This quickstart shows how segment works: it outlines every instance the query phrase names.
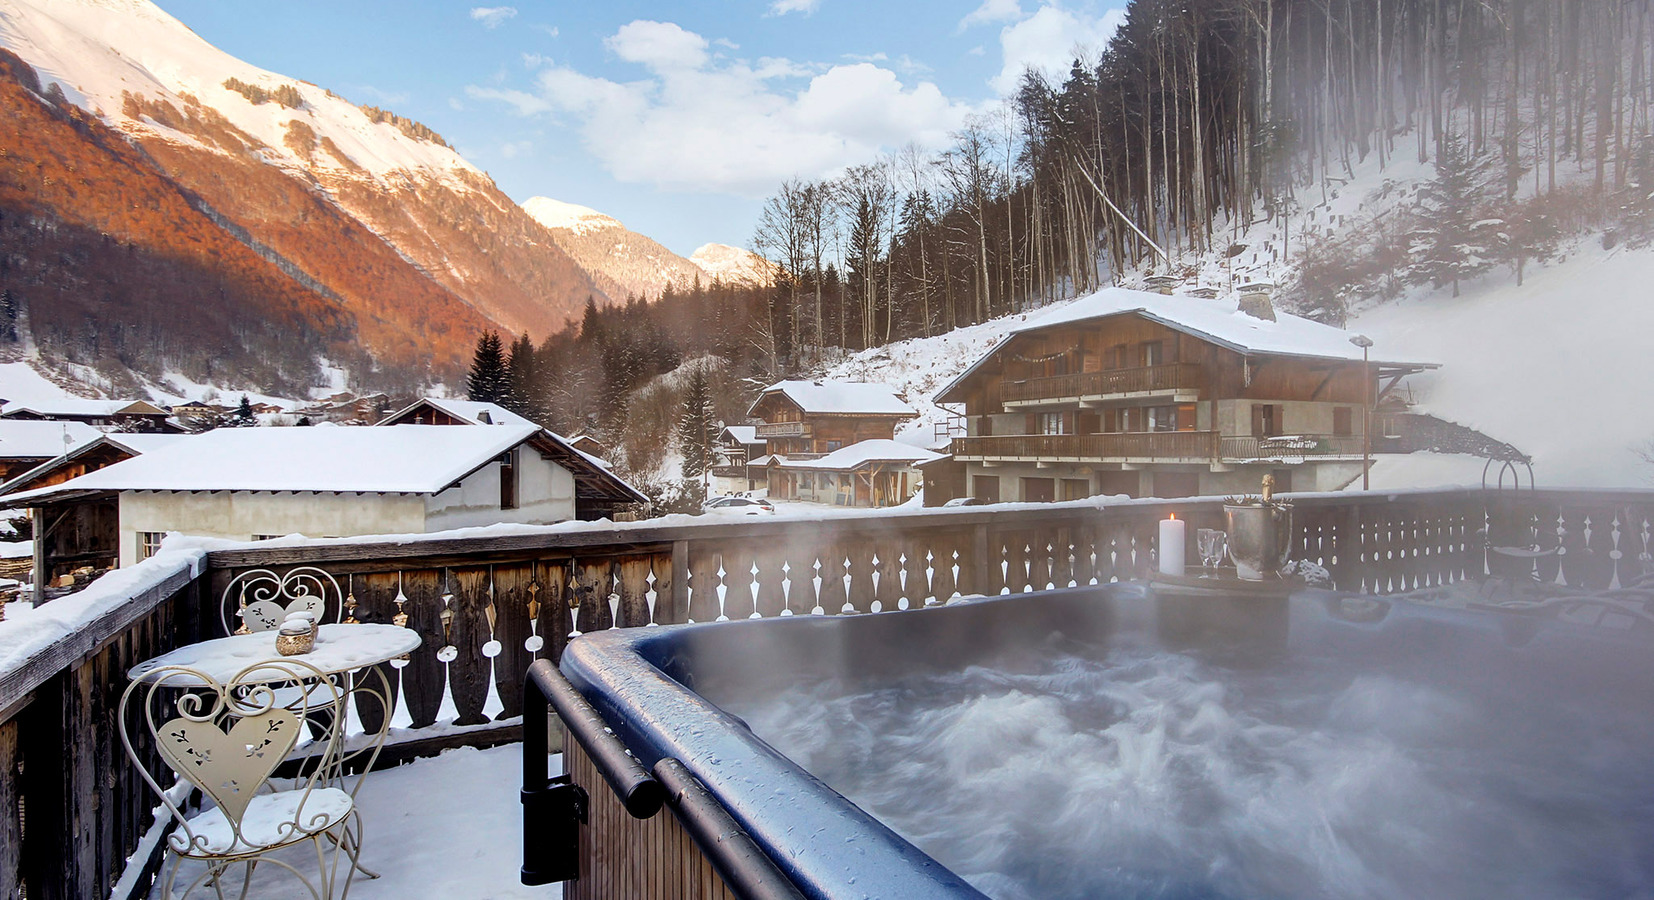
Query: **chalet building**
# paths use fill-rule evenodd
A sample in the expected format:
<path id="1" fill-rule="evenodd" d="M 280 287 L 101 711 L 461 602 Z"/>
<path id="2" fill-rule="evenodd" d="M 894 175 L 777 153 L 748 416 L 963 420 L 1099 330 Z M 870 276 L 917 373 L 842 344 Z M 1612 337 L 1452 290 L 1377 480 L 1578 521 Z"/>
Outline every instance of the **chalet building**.
<path id="1" fill-rule="evenodd" d="M 1362 475 L 1364 408 L 1386 397 L 1403 376 L 1437 366 L 1379 356 L 1366 361 L 1349 332 L 1249 303 L 1252 315 L 1228 301 L 1108 288 L 1036 318 L 1017 328 L 939 393 L 937 402 L 963 408 L 966 433 L 951 440 L 951 455 L 964 466 L 969 494 L 988 501 L 1043 501 L 1076 499 L 1098 494 L 1171 497 L 1257 492 L 1264 474 L 1274 474 L 1277 491 L 1338 490 Z"/>
<path id="2" fill-rule="evenodd" d="M 729 425 L 720 430 L 714 450 L 715 462 L 712 472 L 712 490 L 719 494 L 732 494 L 757 490 L 765 484 L 766 476 L 761 466 L 750 465 L 767 454 L 767 441 L 757 436 L 757 428 L 753 425 Z"/>
<path id="3" fill-rule="evenodd" d="M 591 456 L 601 459 L 607 459 L 607 447 L 593 435 L 581 434 L 566 439 L 568 443 L 573 447 Z"/>
<path id="4" fill-rule="evenodd" d="M 97 433 L 95 439 L 76 446 L 67 452 L 39 464 L 0 483 L 0 495 L 19 493 L 55 485 L 191 437 L 187 434 L 159 433 Z M 0 422 L 0 434 L 6 427 Z"/>
<path id="5" fill-rule="evenodd" d="M 254 541 L 296 533 L 316 537 L 419 533 L 500 523 L 547 524 L 575 518 L 582 511 L 580 479 L 614 478 L 532 424 L 472 428 L 417 426 L 373 428 L 314 427 L 220 429 L 173 443 L 55 485 L 3 495 L 0 503 L 32 509 L 37 532 L 37 570 L 51 575 L 80 566 L 129 565 L 151 555 L 167 532 Z M 53 528 L 60 521 L 84 523 L 85 529 Z"/>
<path id="6" fill-rule="evenodd" d="M 59 422 L 17 419 L 0 419 L 0 481 L 11 479 L 67 452 L 90 443 L 102 437 L 102 432 L 88 424 L 72 421 Z"/>
<path id="7" fill-rule="evenodd" d="M 870 508 L 892 506 L 907 502 L 919 489 L 923 481 L 918 465 L 942 458 L 943 454 L 889 439 L 870 439 L 851 444 L 818 457 L 799 459 L 772 454 L 757 461 L 764 466 L 769 498 L 774 499 L 800 500 L 834 505 Z"/>
<path id="8" fill-rule="evenodd" d="M 887 385 L 853 382 L 783 381 L 764 389 L 747 414 L 764 421 L 756 427 L 755 437 L 765 440 L 767 453 L 794 460 L 821 456 L 861 441 L 893 439 L 896 426 L 919 415 Z"/>
<path id="9" fill-rule="evenodd" d="M 184 428 L 171 418 L 172 412 L 144 401 L 118 400 L 98 400 L 70 398 L 33 403 L 8 403 L 0 413 L 0 419 L 41 421 L 78 422 L 101 428 L 118 428 L 137 431 L 166 432 L 182 432 Z"/>
<path id="10" fill-rule="evenodd" d="M 577 518 L 588 520 L 614 516 L 620 508 L 647 503 L 647 497 L 612 472 L 608 461 L 583 449 L 573 441 L 539 426 L 528 419 L 491 402 L 437 398 L 423 398 L 375 423 L 382 426 L 413 424 L 448 425 L 493 425 L 526 426 L 538 429 L 541 451 L 574 475 L 577 487 Z M 587 440 L 584 445 L 591 447 L 595 440 Z"/>

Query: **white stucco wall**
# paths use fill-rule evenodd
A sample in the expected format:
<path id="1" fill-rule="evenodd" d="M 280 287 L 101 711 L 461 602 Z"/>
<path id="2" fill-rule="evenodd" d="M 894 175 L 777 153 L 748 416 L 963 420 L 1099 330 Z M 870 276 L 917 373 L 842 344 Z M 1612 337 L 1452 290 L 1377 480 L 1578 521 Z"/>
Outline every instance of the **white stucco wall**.
<path id="1" fill-rule="evenodd" d="M 518 449 L 518 508 L 500 510 L 499 464 L 490 462 L 455 487 L 435 495 L 292 492 L 183 492 L 125 491 L 120 498 L 120 564 L 125 567 L 138 561 L 141 532 L 173 532 L 246 541 L 257 535 L 303 534 L 312 537 L 344 537 L 374 534 L 418 533 L 499 523 L 550 524 L 575 517 L 575 484 L 571 473 L 526 447 Z"/>
<path id="2" fill-rule="evenodd" d="M 120 546 L 122 567 L 137 562 L 140 532 L 178 532 L 200 536 L 247 540 L 256 535 L 280 535 L 299 533 L 314 537 L 337 537 L 386 533 L 414 533 L 426 531 L 425 498 L 420 495 L 386 494 L 350 494 L 299 492 L 175 492 L 125 491 L 120 496 Z"/>
<path id="3" fill-rule="evenodd" d="M 572 474 L 527 446 L 518 448 L 516 461 L 518 507 L 510 510 L 500 510 L 500 467 L 498 463 L 490 463 L 468 477 L 458 485 L 428 498 L 425 505 L 425 531 L 434 531 L 499 523 L 548 524 L 575 518 L 575 484 Z"/>

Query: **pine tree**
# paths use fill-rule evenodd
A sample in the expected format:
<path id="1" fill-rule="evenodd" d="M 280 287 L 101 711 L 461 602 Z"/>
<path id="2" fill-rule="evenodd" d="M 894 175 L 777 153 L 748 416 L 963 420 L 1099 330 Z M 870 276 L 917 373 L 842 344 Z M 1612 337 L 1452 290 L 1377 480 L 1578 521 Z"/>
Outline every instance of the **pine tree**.
<path id="1" fill-rule="evenodd" d="M 235 415 L 237 421 L 235 424 L 239 426 L 250 426 L 256 424 L 255 414 L 248 396 L 243 394 L 238 405 Z"/>
<path id="2" fill-rule="evenodd" d="M 711 464 L 715 412 L 709 383 L 703 366 L 696 366 L 690 374 L 683 402 L 683 410 L 679 426 L 679 441 L 683 456 L 683 476 L 686 482 L 702 479 Z"/>
<path id="3" fill-rule="evenodd" d="M 500 337 L 497 332 L 489 332 L 479 336 L 468 380 L 468 398 L 474 401 L 502 403 L 510 398 L 510 379 L 502 352 Z"/>
<path id="4" fill-rule="evenodd" d="M 540 387 L 536 366 L 535 348 L 529 335 L 525 332 L 511 345 L 506 362 L 510 394 L 502 404 L 512 411 L 539 423 L 544 419 L 535 400 L 539 393 Z"/>
<path id="5" fill-rule="evenodd" d="M 0 338 L 8 342 L 15 342 L 18 338 L 16 325 L 19 315 L 19 305 L 16 298 L 9 289 L 0 289 Z"/>
<path id="6" fill-rule="evenodd" d="M 1454 297 L 1459 296 L 1459 282 L 1487 271 L 1502 254 L 1505 240 L 1505 221 L 1486 216 L 1491 185 L 1491 158 L 1477 156 L 1467 148 L 1462 137 L 1450 132 L 1444 136 L 1435 164 L 1436 177 L 1421 187 L 1418 211 L 1424 227 L 1414 233 L 1413 262 L 1410 268 L 1411 281 L 1439 286 L 1452 284 Z"/>
<path id="7" fill-rule="evenodd" d="M 588 295 L 582 318 L 579 338 L 582 342 L 589 343 L 602 340 L 603 332 L 598 309 L 593 296 Z"/>

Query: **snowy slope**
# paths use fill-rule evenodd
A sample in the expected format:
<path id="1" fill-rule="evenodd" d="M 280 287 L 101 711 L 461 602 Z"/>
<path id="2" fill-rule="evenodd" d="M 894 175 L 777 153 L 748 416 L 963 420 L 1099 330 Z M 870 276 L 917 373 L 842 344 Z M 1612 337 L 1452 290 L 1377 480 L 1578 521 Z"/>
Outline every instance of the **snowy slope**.
<path id="1" fill-rule="evenodd" d="M 1504 271 L 1465 285 L 1462 298 L 1453 299 L 1446 290 L 1421 294 L 1367 310 L 1349 324 L 1375 339 L 1374 352 L 1391 349 L 1443 362 L 1442 370 L 1411 378 L 1419 409 L 1477 428 L 1532 455 L 1540 486 L 1646 487 L 1654 471 L 1634 450 L 1654 438 L 1654 358 L 1648 343 L 1654 332 L 1654 304 L 1647 301 L 1654 278 L 1654 249 L 1602 251 L 1594 245 L 1559 264 L 1532 271 L 1520 289 Z"/>
<path id="2" fill-rule="evenodd" d="M 0 0 L 0 42 L 34 65 L 43 79 L 58 82 L 71 102 L 97 112 L 107 122 L 128 132 L 149 132 L 168 139 L 203 147 L 202 143 L 145 117 L 134 120 L 123 111 L 125 92 L 182 105 L 186 94 L 223 114 L 231 124 L 262 142 L 275 163 L 285 168 L 341 177 L 366 175 L 387 186 L 395 173 L 417 173 L 436 178 L 459 191 L 468 189 L 469 180 L 457 175 L 482 175 L 453 150 L 434 142 L 413 139 L 390 123 L 375 123 L 358 106 L 317 86 L 252 66 L 214 47 L 148 0 Z M 326 153 L 301 156 L 286 142 L 290 121 L 308 125 L 319 138 L 329 139 L 349 159 L 341 161 Z M 304 104 L 295 110 L 272 101 L 257 104 L 223 85 L 230 78 L 271 91 L 286 85 L 298 91 Z"/>
<path id="3" fill-rule="evenodd" d="M 620 221 L 588 207 L 556 200 L 548 197 L 536 196 L 524 202 L 521 206 L 528 214 L 547 228 L 564 229 L 580 234 L 587 234 L 600 229 L 624 227 Z"/>
<path id="4" fill-rule="evenodd" d="M 768 285 L 773 279 L 771 263 L 756 254 L 742 248 L 720 243 L 710 243 L 700 246 L 689 258 L 713 279 L 728 283 L 740 283 L 758 286 Z"/>

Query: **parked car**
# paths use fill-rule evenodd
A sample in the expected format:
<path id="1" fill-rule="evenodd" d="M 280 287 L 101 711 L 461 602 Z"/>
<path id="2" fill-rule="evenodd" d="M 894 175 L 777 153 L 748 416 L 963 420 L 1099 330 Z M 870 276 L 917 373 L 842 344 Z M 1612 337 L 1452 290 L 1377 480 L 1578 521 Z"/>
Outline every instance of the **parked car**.
<path id="1" fill-rule="evenodd" d="M 951 507 L 980 506 L 989 505 L 990 501 L 980 498 L 969 496 L 948 499 L 942 505 L 944 508 Z"/>
<path id="2" fill-rule="evenodd" d="M 764 498 L 723 497 L 707 502 L 703 508 L 704 513 L 723 515 L 773 515 L 775 511 L 774 505 Z"/>

